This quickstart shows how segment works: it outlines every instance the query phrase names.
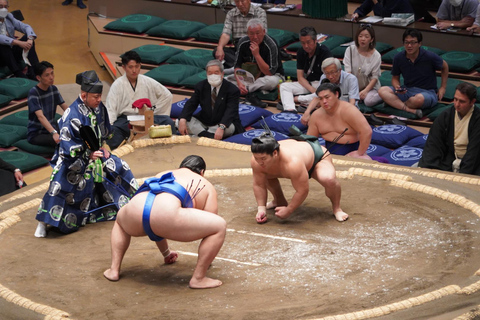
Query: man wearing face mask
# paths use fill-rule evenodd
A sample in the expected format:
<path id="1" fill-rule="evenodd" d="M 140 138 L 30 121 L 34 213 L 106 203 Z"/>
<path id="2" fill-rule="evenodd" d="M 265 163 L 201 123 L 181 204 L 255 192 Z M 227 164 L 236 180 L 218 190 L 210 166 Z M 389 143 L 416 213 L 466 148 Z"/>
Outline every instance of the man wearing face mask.
<path id="1" fill-rule="evenodd" d="M 191 98 L 186 102 L 178 121 L 178 132 L 183 135 L 189 134 L 221 140 L 230 136 L 236 133 L 240 133 L 245 131 L 240 121 L 239 114 L 239 103 L 240 91 L 236 86 L 228 81 L 224 80 L 224 69 L 222 63 L 218 60 L 211 60 L 206 64 L 207 80 L 200 81 L 195 87 L 195 91 Z M 198 114 L 193 115 L 199 105 L 201 106 L 201 110 Z"/>
<path id="2" fill-rule="evenodd" d="M 8 0 L 0 0 L 0 64 L 8 67 L 15 77 L 30 78 L 36 81 L 32 66 L 40 62 L 35 50 L 34 40 L 36 39 L 36 35 L 31 27 L 14 18 L 12 14 L 8 12 L 9 4 Z M 28 67 L 27 75 L 24 74 L 20 64 L 23 59 Z M 18 39 L 14 36 L 16 31 L 20 32 L 24 34 L 23 38 Z"/>
<path id="3" fill-rule="evenodd" d="M 477 11 L 478 4 L 478 0 L 443 0 L 441 4 L 437 13 L 437 19 L 438 21 L 436 25 L 438 29 L 446 29 L 454 27 L 459 28 L 466 28 L 471 27 L 475 19 Z"/>

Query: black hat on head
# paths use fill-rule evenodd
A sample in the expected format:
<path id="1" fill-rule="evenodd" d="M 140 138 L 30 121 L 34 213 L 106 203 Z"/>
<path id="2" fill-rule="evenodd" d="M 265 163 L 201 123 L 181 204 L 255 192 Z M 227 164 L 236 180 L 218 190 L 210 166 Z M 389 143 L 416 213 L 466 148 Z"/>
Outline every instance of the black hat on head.
<path id="1" fill-rule="evenodd" d="M 88 93 L 102 93 L 103 85 L 101 81 L 99 79 L 95 71 L 93 70 L 89 70 L 91 71 L 87 71 L 77 74 L 76 77 L 76 83 L 80 85 L 81 85 L 81 90 Z"/>

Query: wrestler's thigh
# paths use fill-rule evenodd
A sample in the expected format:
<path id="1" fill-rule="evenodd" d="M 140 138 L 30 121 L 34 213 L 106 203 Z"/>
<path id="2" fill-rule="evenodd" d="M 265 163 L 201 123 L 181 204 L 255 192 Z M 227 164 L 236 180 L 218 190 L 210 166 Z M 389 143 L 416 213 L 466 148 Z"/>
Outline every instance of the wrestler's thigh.
<path id="1" fill-rule="evenodd" d="M 152 230 L 158 235 L 170 240 L 179 241 L 193 241 L 198 240 L 219 232 L 225 232 L 226 228 L 226 223 L 223 218 L 215 214 L 202 210 L 190 208 L 181 208 L 174 214 L 164 214 L 156 219 L 154 224 L 151 223 Z"/>
<path id="2" fill-rule="evenodd" d="M 321 184 L 324 185 L 324 184 L 336 179 L 336 171 L 334 166 L 332 160 L 331 156 L 327 156 L 317 164 L 314 171 L 312 175 L 312 179 L 313 178 Z"/>

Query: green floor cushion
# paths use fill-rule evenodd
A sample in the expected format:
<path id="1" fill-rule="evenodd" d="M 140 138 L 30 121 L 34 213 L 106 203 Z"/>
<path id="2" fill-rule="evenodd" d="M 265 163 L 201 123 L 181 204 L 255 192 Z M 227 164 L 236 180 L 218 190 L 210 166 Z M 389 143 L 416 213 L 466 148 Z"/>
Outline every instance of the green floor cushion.
<path id="1" fill-rule="evenodd" d="M 12 73 L 10 69 L 6 66 L 0 66 L 0 79 L 6 78 L 7 77 L 11 75 L 12 75 Z M 24 69 L 26 65 L 24 61 L 22 59 L 19 63 L 20 65 L 20 69 L 22 70 Z"/>
<path id="2" fill-rule="evenodd" d="M 480 53 L 475 53 L 459 51 L 450 51 L 441 55 L 441 56 L 447 63 L 449 67 L 449 71 L 452 72 L 465 73 L 469 72 L 474 69 L 480 65 Z"/>
<path id="3" fill-rule="evenodd" d="M 25 127 L 13 125 L 4 124 L 0 124 L 0 147 L 9 147 L 11 146 L 16 142 L 27 137 L 27 129 L 25 125 Z"/>
<path id="4" fill-rule="evenodd" d="M 195 38 L 196 40 L 201 41 L 217 43 L 219 40 L 223 30 L 224 26 L 223 22 L 222 24 L 216 24 L 210 25 L 197 31 L 192 34 L 191 33 L 191 37 Z"/>
<path id="5" fill-rule="evenodd" d="M 332 55 L 337 58 L 342 59 L 344 58 L 345 53 L 347 46 L 339 46 L 331 50 Z M 393 47 L 389 44 L 381 42 L 377 42 L 376 45 L 376 50 L 381 54 L 382 54 L 392 49 Z"/>
<path id="6" fill-rule="evenodd" d="M 12 99 L 17 100 L 22 99 L 27 97 L 29 90 L 35 86 L 39 82 L 24 78 L 7 78 L 9 79 L 0 80 L 0 94 L 6 95 L 12 97 Z"/>
<path id="7" fill-rule="evenodd" d="M 6 124 L 20 126 L 27 128 L 28 122 L 28 110 L 22 110 L 9 115 L 1 119 L 0 120 L 0 124 Z M 55 121 L 58 121 L 61 117 L 61 115 L 57 113 L 55 116 Z"/>
<path id="8" fill-rule="evenodd" d="M 193 33 L 203 28 L 207 27 L 207 25 L 203 23 L 194 21 L 184 20 L 169 20 L 162 24 L 152 28 L 147 31 L 147 35 L 158 37 L 163 37 L 177 39 L 185 39 L 191 37 Z"/>
<path id="9" fill-rule="evenodd" d="M 14 143 L 13 146 L 14 146 L 26 152 L 43 156 L 52 156 L 54 153 L 55 149 L 54 147 L 35 145 L 28 142 L 27 139 L 23 139 Z"/>
<path id="10" fill-rule="evenodd" d="M 268 32 L 267 30 L 268 35 L 276 41 L 278 46 L 281 47 L 298 40 L 298 34 L 290 31 L 279 29 L 268 28 Z"/>
<path id="11" fill-rule="evenodd" d="M 6 78 L 8 76 L 12 74 L 12 73 L 8 67 L 6 66 L 0 66 L 0 79 Z"/>
<path id="12" fill-rule="evenodd" d="M 0 108 L 4 108 L 3 107 L 8 105 L 11 101 L 12 99 L 11 97 L 6 95 L 0 94 Z"/>
<path id="13" fill-rule="evenodd" d="M 145 75 L 150 77 L 165 85 L 178 85 L 184 80 L 191 76 L 201 72 L 203 70 L 194 66 L 174 64 L 165 64 L 151 70 L 146 73 Z"/>
<path id="14" fill-rule="evenodd" d="M 386 71 L 382 71 L 382 73 L 379 79 L 381 86 L 391 86 L 392 84 L 391 82 L 392 78 L 391 71 L 389 70 L 384 70 Z M 404 76 L 400 75 L 400 83 L 403 83 L 403 77 Z"/>
<path id="15" fill-rule="evenodd" d="M 206 65 L 210 60 L 214 59 L 212 54 L 212 50 L 200 49 L 191 49 L 182 52 L 168 59 L 166 63 L 172 64 L 176 64 L 189 65 L 204 69 Z"/>
<path id="16" fill-rule="evenodd" d="M 363 102 L 359 102 L 358 105 L 359 110 L 363 113 L 365 113 L 370 114 L 374 112 L 376 110 L 372 107 L 369 107 L 364 104 Z"/>
<path id="17" fill-rule="evenodd" d="M 285 75 L 285 78 L 289 77 L 293 80 L 296 80 L 297 78 L 297 61 L 293 60 L 289 60 L 291 61 L 287 61 L 283 62 L 283 66 Z"/>
<path id="18" fill-rule="evenodd" d="M 449 101 L 453 100 L 457 85 L 466 81 L 457 80 L 459 79 L 448 78 L 447 81 L 446 91 L 442 100 L 446 100 Z M 441 84 L 441 77 L 437 77 L 437 87 L 440 88 Z"/>
<path id="19" fill-rule="evenodd" d="M 409 119 L 418 119 L 418 118 L 415 114 L 405 111 L 397 109 L 383 103 L 380 104 L 372 107 L 377 111 L 386 114 L 392 115 Z M 424 115 L 429 113 L 430 111 L 431 113 L 432 108 L 426 108 L 422 110 L 424 114 Z"/>
<path id="20" fill-rule="evenodd" d="M 477 100 L 476 98 L 477 102 L 480 102 L 480 87 L 477 87 Z"/>
<path id="21" fill-rule="evenodd" d="M 452 104 L 448 104 L 438 103 L 430 112 L 426 113 L 424 113 L 429 119 L 433 121 L 437 118 L 440 113 L 449 108 L 453 106 L 453 102 Z"/>
<path id="22" fill-rule="evenodd" d="M 393 59 L 396 54 L 400 52 L 402 52 L 406 49 L 404 47 L 400 47 L 385 53 L 387 54 L 382 55 L 382 62 L 387 64 L 391 64 L 393 63 Z M 437 55 L 441 55 L 445 53 L 447 51 L 437 48 L 425 46 L 422 46 L 423 49 L 430 51 L 437 54 Z"/>
<path id="23" fill-rule="evenodd" d="M 270 91 L 265 93 L 260 90 L 254 92 L 254 93 L 259 99 L 264 100 L 273 101 L 277 100 L 278 96 L 278 88 L 276 88 L 272 91 Z"/>
<path id="24" fill-rule="evenodd" d="M 330 50 L 332 50 L 341 45 L 352 41 L 353 39 L 350 37 L 341 36 L 335 35 L 329 35 L 327 39 L 320 44 L 327 46 Z M 295 42 L 287 47 L 287 50 L 292 51 L 299 51 L 297 50 L 301 48 L 301 46 L 300 42 Z"/>
<path id="25" fill-rule="evenodd" d="M 189 77 L 180 82 L 180 84 L 189 88 L 194 88 L 197 83 L 203 80 L 207 79 L 206 71 L 202 71 Z"/>
<path id="26" fill-rule="evenodd" d="M 116 20 L 107 24 L 104 28 L 108 30 L 127 32 L 132 33 L 139 34 L 144 33 L 148 30 L 152 28 L 165 22 L 166 19 L 154 16 L 143 14 L 132 14 Z"/>
<path id="27" fill-rule="evenodd" d="M 156 64 L 161 64 L 167 60 L 171 57 L 184 51 L 184 50 L 177 48 L 165 45 L 156 45 L 151 44 L 147 45 L 144 45 L 131 50 L 137 52 L 140 56 L 143 63 Z"/>
<path id="28" fill-rule="evenodd" d="M 28 153 L 17 151 L 4 151 L 0 153 L 0 158 L 5 161 L 13 165 L 18 168 L 24 173 L 28 172 L 41 167 L 48 165 L 49 161 L 46 159 L 40 156 Z"/>

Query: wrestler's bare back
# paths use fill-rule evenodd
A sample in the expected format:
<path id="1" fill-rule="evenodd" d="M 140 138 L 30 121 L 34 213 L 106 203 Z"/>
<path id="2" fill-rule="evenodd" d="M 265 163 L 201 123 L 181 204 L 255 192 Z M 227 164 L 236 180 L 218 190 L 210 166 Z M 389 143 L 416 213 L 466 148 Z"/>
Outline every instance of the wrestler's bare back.
<path id="1" fill-rule="evenodd" d="M 317 136 L 320 134 L 322 138 L 328 141 L 332 141 L 336 138 L 346 129 L 348 129 L 345 133 L 343 137 L 339 139 L 338 143 L 343 144 L 350 144 L 359 141 L 359 137 L 357 132 L 353 126 L 355 117 L 364 117 L 356 107 L 349 103 L 344 101 L 338 100 L 339 103 L 337 109 L 326 111 L 323 107 L 316 110 L 312 115 L 309 122 L 309 128 L 306 134 Z"/>
<path id="2" fill-rule="evenodd" d="M 177 170 L 161 172 L 155 176 L 159 178 L 165 173 L 172 172 L 177 182 L 185 188 L 193 198 L 193 208 L 208 211 L 217 214 L 217 200 L 216 192 L 212 184 L 200 175 L 192 172 L 190 169 L 182 168 Z M 163 232 L 156 230 L 159 225 L 161 230 L 167 223 L 171 227 L 179 213 L 182 209 L 180 201 L 176 196 L 168 193 L 161 193 L 156 196 L 151 211 L 150 218 L 150 222 L 153 232 L 161 236 Z M 142 219 L 143 211 L 148 192 L 141 192 L 134 197 L 117 213 L 117 221 L 128 234 L 135 237 L 146 235 L 142 225 Z"/>

